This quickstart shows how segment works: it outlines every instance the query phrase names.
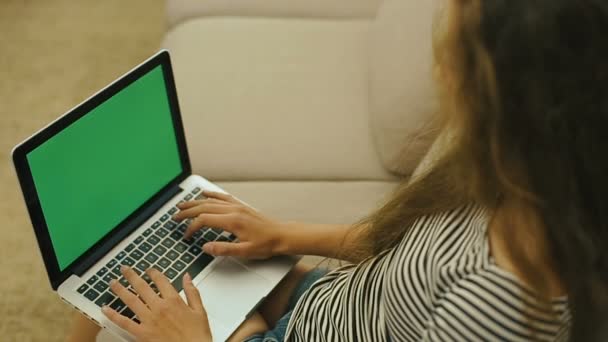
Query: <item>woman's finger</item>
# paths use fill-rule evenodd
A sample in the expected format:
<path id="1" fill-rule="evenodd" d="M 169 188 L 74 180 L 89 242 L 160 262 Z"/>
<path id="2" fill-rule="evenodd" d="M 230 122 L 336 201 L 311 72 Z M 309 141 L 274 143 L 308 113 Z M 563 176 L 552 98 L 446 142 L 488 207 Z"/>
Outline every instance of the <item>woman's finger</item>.
<path id="1" fill-rule="evenodd" d="M 191 201 L 187 201 L 179 203 L 176 206 L 178 209 L 183 210 L 191 208 L 196 206 L 202 204 L 204 200 L 189 200 Z"/>
<path id="2" fill-rule="evenodd" d="M 188 209 L 195 206 L 206 203 L 210 203 L 224 205 L 231 205 L 234 203 L 227 202 L 222 200 L 211 198 L 207 198 L 205 199 L 195 200 L 179 203 L 176 206 L 180 209 Z"/>
<path id="3" fill-rule="evenodd" d="M 251 249 L 251 244 L 248 242 L 208 242 L 203 245 L 204 252 L 215 256 L 227 256 L 244 257 L 248 257 L 250 253 Z"/>
<path id="4" fill-rule="evenodd" d="M 184 234 L 184 238 L 187 240 L 198 230 L 203 227 L 213 227 L 220 228 L 231 233 L 238 235 L 235 231 L 233 222 L 234 216 L 231 212 L 226 214 L 201 214 L 189 225 Z"/>
<path id="5" fill-rule="evenodd" d="M 174 221 L 180 221 L 184 219 L 189 218 L 195 217 L 201 214 L 209 213 L 212 214 L 223 214 L 231 212 L 235 210 L 233 205 L 222 205 L 214 204 L 204 203 L 197 206 L 181 211 L 173 216 Z"/>
<path id="6" fill-rule="evenodd" d="M 129 267 L 123 265 L 121 268 L 122 273 L 131 285 L 140 296 L 143 300 L 143 301 L 149 305 L 152 305 L 154 301 L 159 299 L 158 295 L 152 289 L 134 270 Z"/>
<path id="7" fill-rule="evenodd" d="M 210 191 L 204 190 L 203 193 L 204 196 L 221 200 L 233 203 L 241 203 L 237 199 L 230 195 L 225 193 Z"/>
<path id="8" fill-rule="evenodd" d="M 132 320 L 122 315 L 113 309 L 107 306 L 102 307 L 102 311 L 107 318 L 121 328 L 125 330 L 134 336 L 138 336 L 141 328 L 139 324 L 136 323 Z"/>
<path id="9" fill-rule="evenodd" d="M 113 279 L 110 284 L 110 288 L 140 319 L 142 321 L 146 321 L 149 316 L 150 311 L 146 304 L 140 300 L 137 296 L 128 290 L 117 281 Z"/>
<path id="10" fill-rule="evenodd" d="M 158 288 L 161 295 L 165 299 L 169 298 L 178 297 L 179 295 L 177 291 L 165 276 L 159 271 L 156 269 L 152 268 L 145 271 L 150 277 Z"/>
<path id="11" fill-rule="evenodd" d="M 183 287 L 187 300 L 189 306 L 194 310 L 198 312 L 203 312 L 204 310 L 202 302 L 199 291 L 194 285 L 191 277 L 188 272 L 183 277 Z"/>

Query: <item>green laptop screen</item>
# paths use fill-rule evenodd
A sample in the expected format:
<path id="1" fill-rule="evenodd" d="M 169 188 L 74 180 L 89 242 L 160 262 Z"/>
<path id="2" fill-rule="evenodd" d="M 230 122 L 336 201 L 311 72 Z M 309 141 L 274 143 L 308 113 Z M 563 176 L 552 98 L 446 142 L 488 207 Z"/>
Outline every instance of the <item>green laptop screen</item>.
<path id="1" fill-rule="evenodd" d="M 182 168 L 163 73 L 162 66 L 158 66 L 27 154 L 27 158 L 40 203 L 60 269 L 62 271 L 154 195 L 182 172 Z"/>

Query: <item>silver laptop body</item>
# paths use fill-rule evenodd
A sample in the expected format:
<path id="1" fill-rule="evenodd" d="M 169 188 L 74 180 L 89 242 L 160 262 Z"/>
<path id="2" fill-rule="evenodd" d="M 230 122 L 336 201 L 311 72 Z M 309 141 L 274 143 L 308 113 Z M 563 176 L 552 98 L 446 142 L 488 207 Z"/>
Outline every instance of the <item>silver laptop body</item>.
<path id="1" fill-rule="evenodd" d="M 178 210 L 174 206 L 181 201 L 203 198 L 202 190 L 226 192 L 201 176 L 192 174 L 181 119 L 168 51 L 164 49 L 15 147 L 13 151 L 13 161 L 52 287 L 63 300 L 116 336 L 128 341 L 134 340 L 132 336 L 105 318 L 100 307 L 106 304 L 137 321 L 137 317 L 108 290 L 107 285 L 111 279 L 121 279 L 119 265 L 126 264 L 139 271 L 152 267 L 159 268 L 179 290 L 184 272 L 189 272 L 200 292 L 208 315 L 214 341 L 225 341 L 257 307 L 298 261 L 295 257 L 277 257 L 264 261 L 250 261 L 227 257 L 213 257 L 202 252 L 200 246 L 209 241 L 235 241 L 235 236 L 219 228 L 203 227 L 189 242 L 180 238 L 189 222 L 173 222 L 170 216 Z M 114 226 L 106 228 L 108 232 L 80 254 L 68 256 L 68 252 L 61 252 L 55 239 L 63 239 L 62 244 L 80 245 L 79 233 L 70 234 L 71 241 L 49 229 L 53 226 L 51 210 L 56 217 L 58 208 L 44 199 L 53 197 L 54 177 L 62 173 L 46 171 L 45 164 L 51 169 L 58 167 L 51 158 L 39 151 L 41 146 L 48 150 L 45 144 L 71 127 L 77 127 L 91 113 L 100 116 L 96 110 L 134 84 L 155 71 L 161 70 L 165 88 L 160 94 L 166 94 L 182 170 L 164 187 L 145 200 L 123 220 Z M 96 177 L 79 177 L 79 183 L 98 186 Z M 42 176 L 36 174 L 37 168 L 41 169 Z M 55 224 L 55 230 L 64 229 Z M 179 292 L 185 300 L 184 292 Z M 70 182 L 64 179 L 57 182 Z"/>

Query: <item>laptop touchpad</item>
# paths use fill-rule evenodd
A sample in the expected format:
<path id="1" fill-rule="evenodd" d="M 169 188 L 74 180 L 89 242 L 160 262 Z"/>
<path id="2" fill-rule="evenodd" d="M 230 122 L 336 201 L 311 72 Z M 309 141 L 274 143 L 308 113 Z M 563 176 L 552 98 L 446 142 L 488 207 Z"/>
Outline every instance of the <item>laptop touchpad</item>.
<path id="1" fill-rule="evenodd" d="M 222 322 L 231 323 L 237 320 L 241 321 L 248 312 L 258 303 L 260 299 L 270 291 L 270 286 L 269 281 L 249 270 L 240 264 L 231 260 L 230 258 L 226 258 L 221 264 L 214 268 L 211 273 L 197 284 L 197 288 L 199 289 L 205 308 L 210 315 Z"/>

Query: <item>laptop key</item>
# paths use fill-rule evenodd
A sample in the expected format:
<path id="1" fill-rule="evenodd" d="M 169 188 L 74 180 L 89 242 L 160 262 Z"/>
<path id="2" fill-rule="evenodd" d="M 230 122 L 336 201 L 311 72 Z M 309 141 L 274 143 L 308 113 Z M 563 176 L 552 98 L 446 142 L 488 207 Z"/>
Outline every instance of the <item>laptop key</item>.
<path id="1" fill-rule="evenodd" d="M 117 263 L 117 260 L 113 259 L 111 261 L 107 263 L 106 267 L 109 269 L 113 268 Z"/>
<path id="2" fill-rule="evenodd" d="M 185 263 L 188 264 L 195 258 L 189 253 L 184 253 L 180 259 Z"/>
<path id="3" fill-rule="evenodd" d="M 203 231 L 201 230 L 197 230 L 192 236 L 192 238 L 197 239 L 198 239 L 203 235 Z"/>
<path id="4" fill-rule="evenodd" d="M 145 230 L 142 234 L 144 237 L 148 237 L 152 232 L 152 229 L 149 228 Z"/>
<path id="5" fill-rule="evenodd" d="M 121 312 L 126 306 L 126 304 L 119 298 L 118 298 L 108 306 L 118 312 Z"/>
<path id="6" fill-rule="evenodd" d="M 229 238 L 224 235 L 220 235 L 217 239 L 216 241 L 224 242 L 228 242 L 231 241 Z"/>
<path id="7" fill-rule="evenodd" d="M 144 254 L 140 251 L 139 250 L 135 250 L 129 255 L 132 259 L 137 260 L 141 259 L 142 258 Z"/>
<path id="8" fill-rule="evenodd" d="M 174 268 L 178 271 L 184 270 L 183 269 L 187 266 L 182 261 L 178 260 L 174 262 L 172 266 Z"/>
<path id="9" fill-rule="evenodd" d="M 95 284 L 95 283 L 99 278 L 95 275 L 92 276 L 92 277 L 87 280 L 87 284 L 91 285 L 91 286 Z"/>
<path id="10" fill-rule="evenodd" d="M 164 268 L 167 268 L 171 263 L 171 261 L 166 258 L 162 258 L 156 263 L 159 265 Z"/>
<path id="11" fill-rule="evenodd" d="M 135 315 L 133 311 L 132 311 L 127 307 L 125 307 L 121 313 L 120 311 L 121 315 L 122 315 L 130 319 L 132 319 Z"/>
<path id="12" fill-rule="evenodd" d="M 175 229 L 176 226 L 177 228 L 177 223 L 173 222 L 174 221 L 170 221 L 164 224 L 166 225 L 162 226 L 168 229 L 166 230 L 171 230 Z"/>
<path id="13" fill-rule="evenodd" d="M 138 236 L 134 241 L 135 244 L 141 244 L 139 243 L 143 242 L 144 238 L 143 236 Z"/>
<path id="14" fill-rule="evenodd" d="M 136 268 L 140 270 L 145 272 L 150 266 L 151 265 L 147 262 L 148 261 L 142 260 L 137 263 Z"/>
<path id="15" fill-rule="evenodd" d="M 161 222 L 159 221 L 155 221 L 157 222 L 153 223 L 151 227 L 154 229 L 158 228 L 159 226 L 160 228 Z"/>
<path id="16" fill-rule="evenodd" d="M 166 247 L 169 248 L 171 248 L 175 243 L 175 241 L 174 240 L 170 238 L 166 238 L 161 244 Z"/>
<path id="17" fill-rule="evenodd" d="M 123 277 L 122 276 L 119 280 L 119 282 L 122 286 L 127 287 L 130 285 L 127 279 Z"/>
<path id="18" fill-rule="evenodd" d="M 178 231 L 183 234 L 187 229 L 188 225 L 183 223 L 181 224 L 177 227 L 176 231 Z"/>
<path id="19" fill-rule="evenodd" d="M 116 265 L 112 270 L 113 273 L 118 276 L 121 276 L 122 274 L 120 270 L 121 265 Z"/>
<path id="20" fill-rule="evenodd" d="M 183 239 L 183 233 L 180 232 L 176 230 L 177 231 L 173 231 L 169 236 L 175 240 L 178 241 L 182 239 Z"/>
<path id="21" fill-rule="evenodd" d="M 109 284 L 111 280 L 116 279 L 119 277 L 113 273 L 108 273 L 103 277 L 103 281 L 104 281 Z"/>
<path id="22" fill-rule="evenodd" d="M 159 257 L 153 253 L 148 253 L 144 258 L 144 259 L 152 264 L 156 262 L 156 259 L 157 261 Z"/>
<path id="23" fill-rule="evenodd" d="M 193 195 L 191 194 L 189 194 L 185 196 L 184 199 L 184 200 L 188 201 L 192 199 L 193 197 Z"/>
<path id="24" fill-rule="evenodd" d="M 85 297 L 91 301 L 94 301 L 99 295 L 99 293 L 93 289 L 89 289 L 84 295 Z"/>
<path id="25" fill-rule="evenodd" d="M 199 187 L 195 187 L 192 191 L 193 194 L 198 194 L 196 193 L 200 192 L 201 189 Z"/>
<path id="26" fill-rule="evenodd" d="M 213 241 L 217 238 L 217 234 L 210 230 L 209 230 L 204 233 L 203 238 L 208 241 Z"/>
<path id="27" fill-rule="evenodd" d="M 176 207 L 172 207 L 168 212 L 169 215 L 171 215 L 175 214 L 178 210 Z"/>
<path id="28" fill-rule="evenodd" d="M 167 221 L 170 217 L 168 214 L 163 214 L 165 215 L 161 216 L 160 221 L 163 222 Z"/>
<path id="29" fill-rule="evenodd" d="M 210 229 L 218 235 L 222 234 L 223 233 L 223 229 L 218 228 L 214 227 L 210 227 Z"/>
<path id="30" fill-rule="evenodd" d="M 207 198 L 202 194 L 200 194 L 196 196 L 195 199 L 197 200 L 201 200 Z"/>
<path id="31" fill-rule="evenodd" d="M 137 248 L 140 250 L 145 253 L 149 252 L 152 248 L 152 247 L 153 246 L 146 242 L 144 242 Z"/>
<path id="32" fill-rule="evenodd" d="M 167 278 L 171 279 L 175 278 L 178 274 L 178 272 L 171 268 L 170 268 L 165 271 L 165 276 L 166 274 Z"/>
<path id="33" fill-rule="evenodd" d="M 126 252 L 122 251 L 118 253 L 116 257 L 117 260 L 120 260 L 126 256 Z"/>
<path id="34" fill-rule="evenodd" d="M 131 243 L 125 248 L 125 250 L 127 253 L 132 251 L 135 247 L 135 244 Z"/>
<path id="35" fill-rule="evenodd" d="M 133 266 L 135 263 L 135 261 L 129 257 L 126 257 L 123 261 L 122 259 L 122 264 L 128 266 Z"/>
<path id="36" fill-rule="evenodd" d="M 97 276 L 101 277 L 107 273 L 108 271 L 109 270 L 105 267 L 103 267 L 103 268 L 99 270 L 96 274 L 97 274 Z"/>
<path id="37" fill-rule="evenodd" d="M 77 290 L 78 293 L 82 294 L 90 287 L 86 284 L 84 284 L 80 286 Z"/>
<path id="38" fill-rule="evenodd" d="M 157 270 L 162 273 L 163 273 L 164 269 L 164 268 L 157 264 L 155 265 L 154 265 L 151 267 Z"/>
<path id="39" fill-rule="evenodd" d="M 194 262 L 176 277 L 172 284 L 176 289 L 177 291 L 181 291 L 183 288 L 182 282 L 183 278 L 182 274 L 188 272 L 193 278 L 197 275 L 208 265 L 215 259 L 208 254 L 202 254 L 194 260 Z"/>
<path id="40" fill-rule="evenodd" d="M 171 221 L 166 222 L 163 226 L 165 228 L 169 230 L 170 230 L 174 229 L 177 225 L 177 223 L 174 223 L 176 222 L 169 220 Z"/>
<path id="41" fill-rule="evenodd" d="M 188 247 L 188 246 L 183 243 L 179 242 L 174 247 L 174 249 L 180 253 L 182 253 L 186 251 Z"/>
<path id="42" fill-rule="evenodd" d="M 198 245 L 194 245 L 189 248 L 189 252 L 195 255 L 201 254 L 202 250 Z"/>
<path id="43" fill-rule="evenodd" d="M 164 228 L 160 228 L 156 231 L 156 235 L 157 235 L 162 238 L 163 237 L 167 236 L 169 232 L 165 229 Z"/>
<path id="44" fill-rule="evenodd" d="M 94 287 L 93 288 L 98 291 L 101 292 L 103 292 L 108 289 L 108 285 L 102 281 L 96 283 Z"/>
<path id="45" fill-rule="evenodd" d="M 104 306 L 102 305 L 107 305 L 111 303 L 116 297 L 112 294 L 109 292 L 104 292 L 95 303 L 97 305 L 100 307 Z"/>
<path id="46" fill-rule="evenodd" d="M 172 250 L 171 250 L 167 253 L 166 257 L 172 260 L 175 260 L 179 255 L 178 253 Z"/>
<path id="47" fill-rule="evenodd" d="M 159 238 L 155 235 L 151 235 L 147 240 L 148 243 L 152 245 L 155 245 L 159 243 L 160 242 L 160 238 Z"/>
<path id="48" fill-rule="evenodd" d="M 167 250 L 164 246 L 160 245 L 156 247 L 155 247 L 153 251 L 157 254 L 157 255 L 162 256 Z"/>

